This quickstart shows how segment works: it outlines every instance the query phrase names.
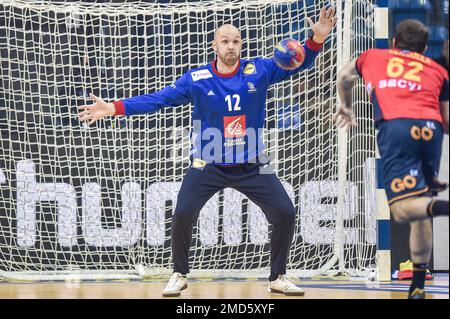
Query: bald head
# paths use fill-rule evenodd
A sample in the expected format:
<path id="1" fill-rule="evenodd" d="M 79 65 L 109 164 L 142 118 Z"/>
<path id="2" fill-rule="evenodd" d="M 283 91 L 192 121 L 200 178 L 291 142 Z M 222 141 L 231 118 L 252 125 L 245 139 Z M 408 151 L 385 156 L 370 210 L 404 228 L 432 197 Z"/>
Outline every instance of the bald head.
<path id="1" fill-rule="evenodd" d="M 215 33 L 214 40 L 218 41 L 217 40 L 222 36 L 236 37 L 234 36 L 236 36 L 240 38 L 240 33 L 239 29 L 234 26 L 230 24 L 224 24 L 217 29 Z"/>
<path id="2" fill-rule="evenodd" d="M 240 57 L 242 42 L 240 31 L 234 26 L 230 24 L 224 24 L 216 30 L 214 40 L 212 45 L 214 50 L 218 55 L 218 59 L 226 65 L 231 66 L 235 65 Z"/>

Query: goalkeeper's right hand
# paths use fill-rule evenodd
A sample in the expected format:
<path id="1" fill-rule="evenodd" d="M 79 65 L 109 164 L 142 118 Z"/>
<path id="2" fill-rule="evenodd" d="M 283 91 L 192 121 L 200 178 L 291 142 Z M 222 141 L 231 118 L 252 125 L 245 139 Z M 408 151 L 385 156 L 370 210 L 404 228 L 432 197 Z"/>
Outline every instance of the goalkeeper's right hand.
<path id="1" fill-rule="evenodd" d="M 96 102 L 94 104 L 88 105 L 82 105 L 77 108 L 81 110 L 85 110 L 78 114 L 80 121 L 88 121 L 89 119 L 88 125 L 90 125 L 96 121 L 103 118 L 107 116 L 114 116 L 116 112 L 115 107 L 113 103 L 106 103 L 103 99 L 96 96 L 90 93 L 90 97 Z"/>

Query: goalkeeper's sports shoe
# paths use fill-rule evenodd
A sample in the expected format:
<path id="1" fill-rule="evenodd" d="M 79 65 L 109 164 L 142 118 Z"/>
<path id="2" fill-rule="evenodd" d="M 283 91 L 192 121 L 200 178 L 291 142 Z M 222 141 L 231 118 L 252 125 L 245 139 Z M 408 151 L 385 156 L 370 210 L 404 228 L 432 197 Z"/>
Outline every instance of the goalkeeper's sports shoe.
<path id="1" fill-rule="evenodd" d="M 269 284 L 268 291 L 274 293 L 280 293 L 289 296 L 303 296 L 304 294 L 305 293 L 303 289 L 294 284 L 293 282 L 286 278 L 286 276 L 280 275 L 277 279 L 273 281 L 269 281 Z"/>
<path id="2" fill-rule="evenodd" d="M 412 293 L 408 295 L 408 299 L 425 299 L 425 289 L 415 288 Z"/>
<path id="3" fill-rule="evenodd" d="M 186 277 L 181 274 L 182 273 L 175 272 L 171 277 L 162 294 L 165 297 L 176 297 L 180 296 L 182 290 L 183 290 L 187 288 L 187 281 Z"/>

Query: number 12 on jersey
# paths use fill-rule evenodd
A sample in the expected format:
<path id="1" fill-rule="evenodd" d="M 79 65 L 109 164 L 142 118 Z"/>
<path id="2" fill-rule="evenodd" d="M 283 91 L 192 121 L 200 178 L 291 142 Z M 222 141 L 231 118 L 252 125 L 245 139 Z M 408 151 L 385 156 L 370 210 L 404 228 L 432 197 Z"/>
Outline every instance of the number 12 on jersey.
<path id="1" fill-rule="evenodd" d="M 233 111 L 240 111 L 241 109 L 239 105 L 240 101 L 240 96 L 237 94 L 233 94 L 235 95 L 227 95 L 225 98 L 225 100 L 228 104 L 228 111 L 232 112 Z M 234 109 L 233 106 L 232 99 L 236 100 L 235 101 L 234 106 Z"/>

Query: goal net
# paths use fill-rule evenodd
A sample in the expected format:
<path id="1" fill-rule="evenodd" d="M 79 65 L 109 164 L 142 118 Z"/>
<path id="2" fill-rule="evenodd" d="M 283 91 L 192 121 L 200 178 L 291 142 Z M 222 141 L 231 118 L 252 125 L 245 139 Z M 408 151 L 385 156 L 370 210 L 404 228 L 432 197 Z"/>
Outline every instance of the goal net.
<path id="1" fill-rule="evenodd" d="M 374 166 L 375 149 L 371 110 L 361 85 L 355 88 L 354 97 L 359 126 L 347 138 L 341 139 L 332 119 L 338 101 L 336 87 L 337 73 L 344 63 L 373 45 L 373 5 L 371 0 L 335 1 L 322 0 L 166 1 L 105 1 L 101 4 L 82 1 L 43 1 L 3 0 L 0 6 L 0 276 L 11 279 L 126 278 L 166 275 L 171 271 L 171 220 L 181 182 L 189 164 L 192 104 L 164 109 L 157 113 L 126 118 L 109 118 L 87 127 L 77 121 L 77 106 L 90 103 L 89 93 L 111 100 L 154 92 L 172 83 L 186 71 L 210 62 L 215 58 L 211 46 L 215 29 L 224 23 L 232 23 L 240 29 L 243 39 L 242 58 L 272 57 L 275 44 L 285 38 L 307 39 L 310 35 L 305 17 L 318 18 L 321 7 L 335 4 L 339 21 L 312 67 L 270 88 L 267 95 L 265 141 L 267 153 L 296 208 L 296 226 L 288 263 L 288 275 L 307 277 L 323 274 L 347 274 L 351 276 L 366 276 L 372 272 L 376 263 L 375 171 Z M 233 189 L 226 189 L 216 194 L 205 206 L 194 229 L 189 262 L 194 276 L 265 277 L 269 274 L 271 228 L 262 212 L 255 204 Z"/>

